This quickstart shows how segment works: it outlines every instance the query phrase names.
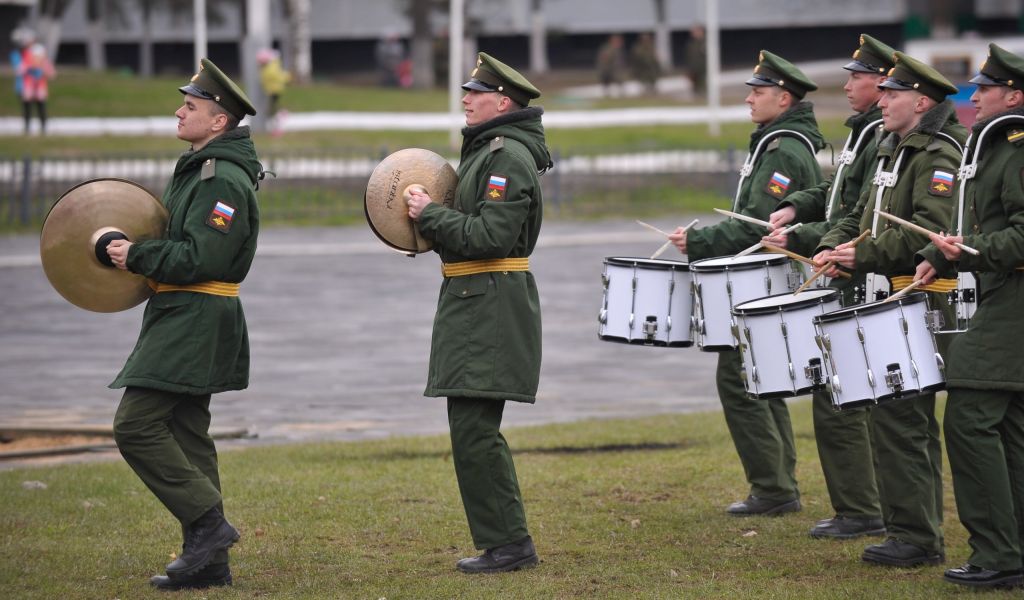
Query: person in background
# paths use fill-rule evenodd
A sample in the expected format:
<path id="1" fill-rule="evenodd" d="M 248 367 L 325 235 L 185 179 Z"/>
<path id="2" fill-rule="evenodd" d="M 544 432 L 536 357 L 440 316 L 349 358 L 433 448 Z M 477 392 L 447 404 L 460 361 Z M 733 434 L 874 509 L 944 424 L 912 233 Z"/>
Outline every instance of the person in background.
<path id="1" fill-rule="evenodd" d="M 22 83 L 22 91 L 21 95 L 23 110 L 25 136 L 30 133 L 32 107 L 35 106 L 40 122 L 40 134 L 45 135 L 47 116 L 46 104 L 49 97 L 49 81 L 55 77 L 56 72 L 47 55 L 45 47 L 40 43 L 32 43 L 23 55 L 18 73 L 21 77 Z"/>
<path id="2" fill-rule="evenodd" d="M 257 62 L 260 68 L 260 80 L 261 86 L 268 99 L 269 104 L 267 117 L 272 134 L 276 136 L 281 134 L 283 130 L 281 121 L 286 113 L 280 109 L 280 98 L 291 79 L 291 74 L 284 69 L 281 63 L 280 54 L 276 49 L 264 48 L 257 53 Z"/>
<path id="3" fill-rule="evenodd" d="M 623 37 L 618 34 L 612 34 L 599 50 L 596 62 L 598 77 L 605 95 L 615 95 L 620 92 L 627 65 Z"/>
<path id="4" fill-rule="evenodd" d="M 707 55 L 704 27 L 698 24 L 691 27 L 690 36 L 685 47 L 685 62 L 687 75 L 691 82 L 693 94 L 697 98 L 702 98 L 706 92 L 706 79 L 707 71 L 706 67 Z"/>
<path id="5" fill-rule="evenodd" d="M 631 49 L 630 60 L 633 76 L 643 84 L 647 93 L 656 93 L 657 82 L 661 74 L 661 66 L 657 58 L 651 34 L 645 32 L 641 34 L 639 38 Z"/>

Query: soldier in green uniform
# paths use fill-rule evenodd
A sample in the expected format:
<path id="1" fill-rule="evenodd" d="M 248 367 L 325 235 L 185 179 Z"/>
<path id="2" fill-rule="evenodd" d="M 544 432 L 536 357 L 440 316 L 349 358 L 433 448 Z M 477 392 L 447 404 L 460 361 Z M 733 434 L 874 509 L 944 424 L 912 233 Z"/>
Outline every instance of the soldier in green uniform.
<path id="1" fill-rule="evenodd" d="M 843 67 L 850 72 L 844 90 L 855 114 L 847 119 L 846 124 L 850 131 L 833 177 L 809 189 L 796 192 L 786 197 L 768 219 L 777 229 L 763 240 L 784 247 L 803 255 L 812 255 L 821 237 L 856 207 L 863 188 L 869 186 L 874 173 L 878 138 L 882 130 L 881 110 L 876 106 L 881 94 L 878 85 L 892 66 L 894 49 L 867 34 L 862 34 L 853 59 Z M 809 532 L 813 538 L 849 539 L 865 535 L 879 535 L 885 533 L 871 453 L 867 406 L 837 411 L 827 390 L 812 393 L 812 410 L 816 444 L 834 515 L 817 523 Z M 836 278 L 829 284 L 840 291 L 844 307 L 854 304 L 854 287 L 863 284 L 864 278 L 859 276 L 848 279 Z M 803 226 L 787 234 L 781 230 L 792 222 L 801 222 Z"/>
<path id="2" fill-rule="evenodd" d="M 875 211 L 881 210 L 936 232 L 946 227 L 952 213 L 952 187 L 967 131 L 957 123 L 953 103 L 946 97 L 957 89 L 934 69 L 900 52 L 894 53 L 896 64 L 880 87 L 884 90 L 880 102 L 886 135 L 878 145 L 876 176 L 861 198 L 860 206 L 822 237 L 814 261 L 822 266 L 830 261 L 854 271 L 885 276 L 894 291 L 911 284 L 915 268 L 914 254 L 928 243 L 926 236 L 879 217 Z M 935 410 L 935 392 L 884 402 L 870 410 L 871 441 L 885 526 L 889 537 L 882 543 L 868 546 L 861 556 L 865 562 L 901 567 L 943 563 L 941 449 Z M 946 294 L 956 283 L 946 280 L 922 289 L 928 292 L 931 308 L 943 311 L 946 324 L 953 320 Z M 865 229 L 872 229 L 872 236 L 853 247 L 849 242 Z M 941 352 L 949 335 L 937 336 Z M 834 276 L 838 272 L 834 266 L 825 275 Z M 868 276 L 868 288 L 876 277 Z"/>
<path id="3" fill-rule="evenodd" d="M 824 146 L 810 102 L 802 100 L 806 93 L 817 89 L 817 85 L 788 61 L 768 51 L 762 51 L 752 77 L 745 83 L 752 88 L 745 101 L 751 108 L 751 120 L 758 125 L 751 136 L 750 149 L 733 208 L 734 212 L 765 220 L 791 192 L 816 186 L 823 178 L 814 154 Z M 789 414 L 784 399 L 751 399 L 743 384 L 739 349 L 719 352 L 716 382 L 726 421 L 750 486 L 748 497 L 729 506 L 727 512 L 732 515 L 775 514 L 797 511 L 801 508 L 795 472 L 796 454 Z M 679 228 L 669 238 L 691 261 L 734 254 L 759 241 L 765 233 L 765 229 L 735 218 L 709 227 L 689 231 Z"/>
<path id="4" fill-rule="evenodd" d="M 951 276 L 957 271 L 976 273 L 981 300 L 967 330 L 950 344 L 946 376 L 948 392 L 944 426 L 959 518 L 970 534 L 971 555 L 965 565 L 945 571 L 945 581 L 975 587 L 1003 587 L 1024 585 L 1024 512 L 1024 358 L 1019 345 L 1024 333 L 1024 187 L 1024 58 L 991 43 L 989 56 L 972 82 L 979 85 L 971 98 L 978 115 L 962 161 L 958 212 L 962 210 L 962 228 L 953 220 L 954 237 L 931 235 L 932 243 L 919 253 L 925 260 L 918 265 L 916 277 L 930 284 L 938 275 Z M 980 252 L 977 256 L 962 251 L 954 242 L 964 243 Z"/>
<path id="5" fill-rule="evenodd" d="M 453 209 L 431 202 L 427 193 L 413 192 L 407 200 L 410 214 L 424 237 L 433 241 L 443 263 L 443 276 L 433 331 L 426 396 L 447 397 L 453 461 L 474 545 L 485 553 L 458 561 L 457 569 L 469 573 L 512 571 L 539 562 L 529 531 L 511 452 L 499 429 L 506 400 L 535 403 L 541 359 L 541 321 L 538 291 L 528 263 L 541 227 L 543 209 L 539 175 L 552 166 L 541 120 L 543 109 L 527 105 L 541 94 L 524 76 L 486 53 L 481 53 L 469 80 L 463 85 L 466 122 Z"/>
<path id="6" fill-rule="evenodd" d="M 161 200 L 170 213 L 165 239 L 132 243 L 122 239 L 111 242 L 106 249 L 116 267 L 149 277 L 156 292 L 147 304 L 138 343 L 111 388 L 126 388 L 114 419 L 114 436 L 121 454 L 143 482 L 181 523 L 184 539 L 182 554 L 166 567 L 167 575 L 152 577 L 151 584 L 163 590 L 231 585 L 227 551 L 240 534 L 224 517 L 215 445 L 209 434 L 211 394 L 248 387 L 249 351 L 246 322 L 238 295 L 239 285 L 248 272 L 255 252 L 260 219 L 255 190 L 261 169 L 248 127 L 238 127 L 239 120 L 256 112 L 246 95 L 209 60 L 203 59 L 200 71 L 181 89 L 185 103 L 177 110 L 178 138 L 192 145 L 179 159 Z"/>

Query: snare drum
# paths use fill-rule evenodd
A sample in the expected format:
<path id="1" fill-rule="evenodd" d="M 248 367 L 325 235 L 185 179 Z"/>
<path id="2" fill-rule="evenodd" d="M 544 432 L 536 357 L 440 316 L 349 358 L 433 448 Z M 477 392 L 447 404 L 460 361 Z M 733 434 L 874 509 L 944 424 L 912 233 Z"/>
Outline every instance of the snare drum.
<path id="1" fill-rule="evenodd" d="M 801 395 L 824 386 L 821 362 L 821 353 L 816 343 L 812 317 L 841 309 L 838 291 L 831 289 L 813 289 L 797 294 L 783 293 L 738 304 L 733 310 L 742 354 L 744 383 L 749 396 L 756 398 L 774 398 Z"/>
<path id="2" fill-rule="evenodd" d="M 721 257 L 698 260 L 690 264 L 695 290 L 695 328 L 698 334 L 698 345 L 702 351 L 717 351 L 735 349 L 737 345 L 732 329 L 733 324 L 731 311 L 733 307 L 747 301 L 796 289 L 802 281 L 802 272 L 784 255 L 753 254 L 740 257 Z"/>
<path id="3" fill-rule="evenodd" d="M 956 318 L 956 323 L 954 327 L 936 332 L 940 334 L 959 333 L 967 331 L 977 307 L 978 298 L 976 277 L 971 272 L 960 272 L 957 278 L 957 289 L 948 292 L 948 299 L 955 312 Z"/>
<path id="4" fill-rule="evenodd" d="M 828 377 L 828 385 L 835 405 L 840 409 L 938 390 L 944 387 L 944 363 L 936 347 L 925 293 L 917 292 L 890 302 L 878 302 L 850 307 L 813 317 L 813 321 Z"/>
<path id="5" fill-rule="evenodd" d="M 603 285 L 603 304 L 599 316 L 599 339 L 610 341 L 670 347 L 686 347 L 692 345 L 691 324 L 693 302 L 691 280 L 688 263 L 669 260 L 621 257 L 609 257 L 604 260 Z"/>

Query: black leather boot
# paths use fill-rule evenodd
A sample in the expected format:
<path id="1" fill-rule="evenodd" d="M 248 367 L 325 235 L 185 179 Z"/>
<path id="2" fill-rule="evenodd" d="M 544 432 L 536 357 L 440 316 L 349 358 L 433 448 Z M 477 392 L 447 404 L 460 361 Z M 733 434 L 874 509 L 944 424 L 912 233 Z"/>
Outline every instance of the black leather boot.
<path id="1" fill-rule="evenodd" d="M 862 560 L 866 562 L 884 565 L 902 567 L 912 567 L 924 565 L 936 565 L 945 562 L 945 556 L 942 551 L 934 552 L 889 536 L 883 543 L 868 546 L 862 554 Z"/>
<path id="2" fill-rule="evenodd" d="M 771 500 L 758 497 L 750 494 L 745 500 L 732 503 L 726 510 L 727 513 L 734 516 L 769 515 L 779 515 L 787 513 L 796 512 L 801 510 L 801 504 L 799 499 L 781 500 Z"/>
<path id="3" fill-rule="evenodd" d="M 1020 569 L 1004 571 L 991 570 L 968 563 L 960 567 L 946 570 L 944 574 L 944 580 L 948 582 L 971 587 L 982 588 L 1012 588 L 1024 585 L 1024 575 Z"/>
<path id="4" fill-rule="evenodd" d="M 190 575 L 167 576 L 159 575 L 151 578 L 150 583 L 154 588 L 164 591 L 173 591 L 185 589 L 202 589 L 212 587 L 232 586 L 232 578 L 229 565 L 225 564 L 211 564 Z"/>
<path id="5" fill-rule="evenodd" d="M 846 517 L 838 515 L 832 518 L 820 521 L 809 531 L 810 537 L 817 538 L 850 539 L 863 536 L 869 536 L 884 535 L 886 531 L 882 518 L 868 518 Z"/>
<path id="6" fill-rule="evenodd" d="M 189 526 L 181 555 L 166 567 L 168 575 L 172 577 L 195 573 L 207 565 L 217 551 L 229 548 L 240 538 L 240 534 L 224 517 L 219 508 L 214 507 L 208 511 Z"/>
<path id="7" fill-rule="evenodd" d="M 487 550 L 480 556 L 462 559 L 457 562 L 456 567 L 461 572 L 474 574 L 479 573 L 492 573 L 512 571 L 538 564 L 539 560 L 534 545 L 530 536 L 526 537 L 516 542 Z"/>

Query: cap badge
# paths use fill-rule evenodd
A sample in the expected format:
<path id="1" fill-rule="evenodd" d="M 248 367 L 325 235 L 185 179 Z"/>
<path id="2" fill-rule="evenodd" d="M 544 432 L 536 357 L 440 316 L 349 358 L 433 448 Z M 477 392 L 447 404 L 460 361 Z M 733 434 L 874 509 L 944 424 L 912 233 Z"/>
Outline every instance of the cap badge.
<path id="1" fill-rule="evenodd" d="M 852 56 L 854 59 L 858 58 L 860 53 L 860 49 L 856 49 L 858 50 L 855 50 Z"/>

